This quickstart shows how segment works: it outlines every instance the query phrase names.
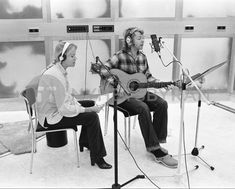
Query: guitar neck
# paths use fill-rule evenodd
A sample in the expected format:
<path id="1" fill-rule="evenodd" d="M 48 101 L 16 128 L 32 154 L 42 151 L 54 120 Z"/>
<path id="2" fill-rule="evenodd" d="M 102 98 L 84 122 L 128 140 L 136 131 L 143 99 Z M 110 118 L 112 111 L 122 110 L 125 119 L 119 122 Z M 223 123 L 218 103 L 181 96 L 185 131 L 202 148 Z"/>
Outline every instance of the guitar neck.
<path id="1" fill-rule="evenodd" d="M 175 82 L 161 82 L 153 83 L 155 82 L 150 82 L 148 83 L 138 83 L 138 88 L 161 88 L 166 87 L 170 85 L 175 85 Z"/>

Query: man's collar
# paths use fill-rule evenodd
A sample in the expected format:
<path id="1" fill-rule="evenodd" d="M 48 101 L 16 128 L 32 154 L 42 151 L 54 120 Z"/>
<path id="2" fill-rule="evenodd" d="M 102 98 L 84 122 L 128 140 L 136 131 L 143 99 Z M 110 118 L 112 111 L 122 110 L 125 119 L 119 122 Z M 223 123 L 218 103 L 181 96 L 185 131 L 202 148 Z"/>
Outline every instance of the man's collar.
<path id="1" fill-rule="evenodd" d="M 123 52 L 131 55 L 131 50 L 129 49 L 123 48 L 122 50 Z M 137 52 L 137 54 L 138 56 L 141 52 L 139 49 Z"/>

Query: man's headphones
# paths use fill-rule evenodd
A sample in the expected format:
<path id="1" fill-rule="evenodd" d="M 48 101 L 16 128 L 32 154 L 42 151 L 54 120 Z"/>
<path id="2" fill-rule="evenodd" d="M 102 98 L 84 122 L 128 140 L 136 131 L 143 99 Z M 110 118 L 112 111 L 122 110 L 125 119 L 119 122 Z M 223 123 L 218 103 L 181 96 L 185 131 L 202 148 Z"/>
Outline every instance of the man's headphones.
<path id="1" fill-rule="evenodd" d="M 61 55 L 59 58 L 60 61 L 64 61 L 66 58 L 66 54 L 64 54 L 69 46 L 71 44 L 69 42 L 65 42 Z"/>
<path id="2" fill-rule="evenodd" d="M 125 40 L 128 45 L 130 46 L 132 42 L 132 35 L 137 31 L 138 31 L 140 30 L 136 27 L 135 27 L 131 29 L 128 33 L 126 37 L 126 40 Z"/>

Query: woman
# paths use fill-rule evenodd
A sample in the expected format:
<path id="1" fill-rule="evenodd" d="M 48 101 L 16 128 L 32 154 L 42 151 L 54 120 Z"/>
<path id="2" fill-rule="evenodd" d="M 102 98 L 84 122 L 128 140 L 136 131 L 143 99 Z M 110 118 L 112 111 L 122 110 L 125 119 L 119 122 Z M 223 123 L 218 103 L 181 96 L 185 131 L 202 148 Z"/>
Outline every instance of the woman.
<path id="1" fill-rule="evenodd" d="M 66 42 L 59 42 L 55 49 L 55 59 L 53 63 L 44 71 L 40 79 L 38 88 L 37 99 L 37 105 L 39 122 L 42 126 L 47 127 L 52 127 L 63 128 L 64 125 L 82 125 L 86 128 L 88 144 L 90 150 L 91 166 L 97 164 L 99 168 L 104 169 L 109 169 L 113 167 L 102 158 L 106 155 L 106 150 L 104 144 L 100 124 L 99 118 L 97 113 L 103 108 L 99 106 L 83 107 L 72 95 L 72 90 L 70 87 L 67 76 L 67 68 L 75 66 L 76 60 L 76 54 L 77 46 L 74 44 Z M 83 147 L 80 143 L 80 151 Z"/>

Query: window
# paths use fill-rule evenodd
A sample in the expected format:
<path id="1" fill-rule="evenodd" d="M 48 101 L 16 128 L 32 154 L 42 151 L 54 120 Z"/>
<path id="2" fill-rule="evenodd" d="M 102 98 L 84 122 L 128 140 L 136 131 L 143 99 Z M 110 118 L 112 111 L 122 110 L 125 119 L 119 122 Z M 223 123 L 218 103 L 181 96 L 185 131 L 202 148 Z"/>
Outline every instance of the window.
<path id="1" fill-rule="evenodd" d="M 235 16 L 235 1 L 233 0 L 184 0 L 183 3 L 183 17 L 227 17 Z"/>
<path id="2" fill-rule="evenodd" d="M 0 97 L 2 98 L 17 97 L 19 94 L 25 87 L 34 77 L 39 75 L 40 73 L 46 66 L 44 43 L 45 42 L 2 42 L 0 44 Z"/>
<path id="3" fill-rule="evenodd" d="M 52 19 L 59 19 L 63 18 L 67 19 L 80 18 L 106 18 L 110 17 L 111 13 L 110 12 L 110 0 L 51 0 L 51 9 Z"/>
<path id="4" fill-rule="evenodd" d="M 183 66 L 189 70 L 191 76 L 198 73 L 201 73 L 210 68 L 229 59 L 231 40 L 230 38 L 182 38 L 182 53 L 181 58 Z M 205 82 L 203 85 L 203 89 L 227 89 L 228 63 L 223 66 L 205 76 Z"/>
<path id="5" fill-rule="evenodd" d="M 41 0 L 20 0 L 0 0 L 0 19 L 35 19 L 42 18 L 42 9 Z"/>
<path id="6" fill-rule="evenodd" d="M 120 8 L 119 17 L 130 18 L 152 17 L 174 17 L 175 15 L 175 0 L 119 0 L 119 6 Z"/>

